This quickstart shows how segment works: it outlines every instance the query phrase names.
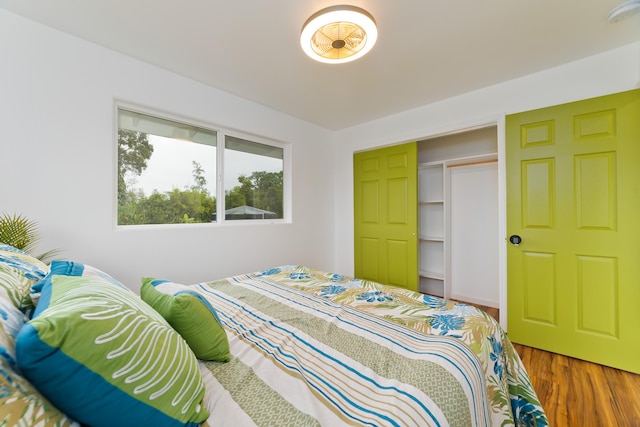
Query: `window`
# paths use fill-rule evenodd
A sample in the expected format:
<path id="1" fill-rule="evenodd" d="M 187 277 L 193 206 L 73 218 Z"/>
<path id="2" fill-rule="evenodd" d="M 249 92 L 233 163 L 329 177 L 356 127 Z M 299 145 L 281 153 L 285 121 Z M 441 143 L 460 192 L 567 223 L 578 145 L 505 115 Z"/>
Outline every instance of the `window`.
<path id="1" fill-rule="evenodd" d="M 284 152 L 283 148 L 253 142 L 230 136 L 226 136 L 224 157 L 225 161 L 225 220 L 257 219 L 283 219 L 283 162 Z"/>
<path id="2" fill-rule="evenodd" d="M 285 218 L 284 197 L 284 171 L 285 147 L 265 142 L 256 142 L 227 134 L 221 131 L 161 118 L 119 107 L 117 112 L 118 120 L 118 158 L 117 225 L 201 223 L 247 220 L 276 220 Z M 219 214 L 223 209 L 224 215 Z"/>

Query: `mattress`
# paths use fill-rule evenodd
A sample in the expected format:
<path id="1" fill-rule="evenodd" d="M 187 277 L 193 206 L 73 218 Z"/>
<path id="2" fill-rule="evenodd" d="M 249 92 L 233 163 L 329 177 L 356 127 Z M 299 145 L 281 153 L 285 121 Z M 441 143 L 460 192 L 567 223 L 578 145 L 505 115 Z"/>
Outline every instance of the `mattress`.
<path id="1" fill-rule="evenodd" d="M 207 405 L 211 414 L 207 422 L 208 426 L 328 426 L 351 425 L 386 426 L 469 426 L 548 425 L 547 420 L 523 364 L 500 325 L 489 315 L 474 307 L 403 289 L 299 266 L 290 265 L 193 285 L 193 289 L 205 297 L 214 308 L 227 333 L 231 354 L 230 362 L 200 362 L 207 389 Z"/>

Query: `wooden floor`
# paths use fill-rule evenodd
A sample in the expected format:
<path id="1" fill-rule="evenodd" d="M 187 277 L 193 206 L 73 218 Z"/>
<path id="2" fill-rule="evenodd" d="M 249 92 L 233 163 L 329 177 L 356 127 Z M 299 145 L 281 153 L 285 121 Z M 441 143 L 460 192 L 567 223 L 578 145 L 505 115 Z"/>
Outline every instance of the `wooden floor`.
<path id="1" fill-rule="evenodd" d="M 513 344 L 521 358 L 548 418 L 551 427 L 640 427 L 640 375 L 631 373 L 517 344 Z M 498 309 L 488 307 L 478 306 L 498 320 L 499 316 Z"/>

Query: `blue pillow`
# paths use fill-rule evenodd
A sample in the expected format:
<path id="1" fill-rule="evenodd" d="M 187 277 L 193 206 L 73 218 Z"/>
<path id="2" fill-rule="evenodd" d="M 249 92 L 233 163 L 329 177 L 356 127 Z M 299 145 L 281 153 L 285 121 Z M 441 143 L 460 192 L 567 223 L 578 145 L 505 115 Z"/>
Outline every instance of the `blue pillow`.
<path id="1" fill-rule="evenodd" d="M 26 378 L 53 404 L 76 421 L 95 427 L 132 426 L 197 426 L 208 418 L 208 413 L 202 402 L 204 397 L 204 386 L 196 357 L 183 339 L 162 317 L 132 292 L 98 276 L 77 276 L 78 270 L 73 263 L 65 265 L 71 276 L 52 274 L 44 281 L 38 315 L 21 329 L 16 344 L 17 363 Z M 60 272 L 63 267 L 61 263 L 53 272 Z"/>

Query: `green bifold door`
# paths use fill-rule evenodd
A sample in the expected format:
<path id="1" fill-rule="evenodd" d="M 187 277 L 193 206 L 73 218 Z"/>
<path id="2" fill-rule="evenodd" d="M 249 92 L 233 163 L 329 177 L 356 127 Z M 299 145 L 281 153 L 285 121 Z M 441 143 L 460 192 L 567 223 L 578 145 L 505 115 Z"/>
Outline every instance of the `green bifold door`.
<path id="1" fill-rule="evenodd" d="M 354 221 L 355 277 L 418 291 L 417 188 L 417 143 L 409 143 L 354 154 Z"/>

